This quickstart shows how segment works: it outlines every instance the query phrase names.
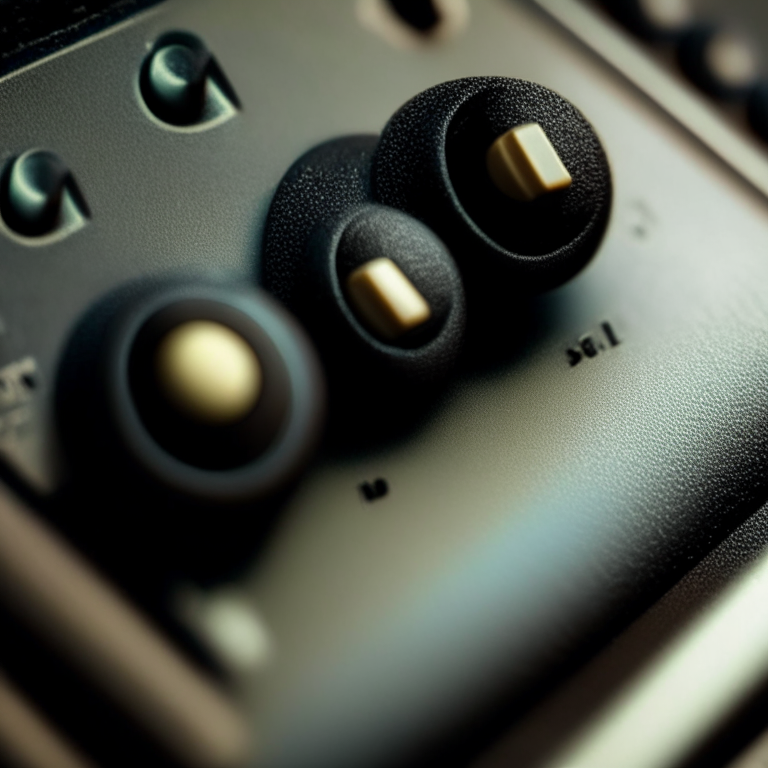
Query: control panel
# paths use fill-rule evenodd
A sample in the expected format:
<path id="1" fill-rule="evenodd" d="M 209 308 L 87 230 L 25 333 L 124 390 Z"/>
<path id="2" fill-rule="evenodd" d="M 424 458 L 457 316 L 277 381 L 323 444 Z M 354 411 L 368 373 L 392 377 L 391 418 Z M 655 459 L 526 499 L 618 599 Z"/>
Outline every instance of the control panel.
<path id="1" fill-rule="evenodd" d="M 768 325 L 765 192 L 750 156 L 763 159 L 760 66 L 716 26 L 703 24 L 681 4 L 478 1 L 165 0 L 10 72 L 0 83 L 0 261 L 0 460 L 0 613 L 10 629 L 0 643 L 0 707 L 40 736 L 0 724 L 0 752 L 21 765 L 318 768 L 468 765 L 560 681 L 619 634 L 765 503 L 768 486 Z M 671 108 L 677 87 L 719 126 L 703 139 Z M 649 61 L 632 75 L 609 66 L 614 38 Z M 671 87 L 655 99 L 649 71 Z M 60 762 L 34 756 L 43 741 Z M 643 40 L 639 49 L 616 24 Z"/>

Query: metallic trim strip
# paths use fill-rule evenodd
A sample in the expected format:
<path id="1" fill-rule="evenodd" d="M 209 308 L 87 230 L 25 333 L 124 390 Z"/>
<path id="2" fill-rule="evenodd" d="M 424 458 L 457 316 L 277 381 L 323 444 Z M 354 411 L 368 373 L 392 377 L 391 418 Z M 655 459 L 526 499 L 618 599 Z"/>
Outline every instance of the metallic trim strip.
<path id="1" fill-rule="evenodd" d="M 764 557 L 744 573 L 713 605 L 618 692 L 574 740 L 542 768 L 677 768 L 763 687 L 768 679 L 768 558 Z"/>
<path id="2" fill-rule="evenodd" d="M 0 488 L 0 599 L 56 647 L 78 668 L 157 738 L 160 743 L 190 768 L 226 768 L 242 764 L 248 757 L 249 731 L 240 713 L 215 685 L 185 661 L 147 621 L 79 556 L 67 543 L 6 491 Z"/>
<path id="3" fill-rule="evenodd" d="M 677 81 L 661 66 L 642 51 L 629 35 L 601 15 L 576 0 L 532 0 L 576 36 L 653 100 L 762 194 L 768 197 L 768 150 L 737 131 L 718 112 L 714 106 L 692 89 Z"/>

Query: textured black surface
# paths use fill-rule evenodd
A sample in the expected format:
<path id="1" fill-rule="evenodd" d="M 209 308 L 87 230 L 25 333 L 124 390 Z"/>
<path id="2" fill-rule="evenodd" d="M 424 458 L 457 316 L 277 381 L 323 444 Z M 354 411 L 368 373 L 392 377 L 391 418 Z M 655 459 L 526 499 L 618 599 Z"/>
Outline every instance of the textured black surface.
<path id="1" fill-rule="evenodd" d="M 519 80 L 489 77 L 469 78 L 441 84 L 420 94 L 403 106 L 386 125 L 374 156 L 372 178 L 374 197 L 380 202 L 405 211 L 424 221 L 445 241 L 464 272 L 476 286 L 503 278 L 513 292 L 524 293 L 549 289 L 572 277 L 591 258 L 603 233 L 610 207 L 611 185 L 607 160 L 594 130 L 573 105 L 545 87 Z M 493 186 L 485 168 L 485 154 L 494 139 L 512 127 L 531 122 L 539 122 L 574 179 L 570 188 L 529 203 L 513 202 Z"/>
<path id="2" fill-rule="evenodd" d="M 162 0 L 0 0 L 0 76 L 99 31 L 149 6 L 157 4 Z"/>
<path id="3" fill-rule="evenodd" d="M 452 339 L 453 357 L 460 346 L 463 321 L 463 290 L 460 276 L 446 247 L 425 225 L 407 214 L 380 205 L 371 205 L 353 213 L 350 219 L 335 229 L 341 234 L 335 240 L 335 246 L 322 236 L 316 239 L 326 240 L 327 245 L 318 249 L 327 252 L 326 263 L 335 268 L 337 285 L 344 291 L 345 282 L 350 273 L 367 262 L 380 258 L 388 258 L 396 264 L 430 305 L 431 317 L 427 322 L 387 345 L 412 349 L 429 344 L 449 326 Z"/>
<path id="4" fill-rule="evenodd" d="M 364 394 L 394 385 L 422 386 L 440 380 L 451 370 L 460 352 L 464 325 L 464 298 L 460 275 L 444 245 L 428 228 L 407 214 L 371 203 L 368 181 L 370 157 L 375 137 L 347 137 L 319 146 L 302 157 L 287 173 L 274 197 L 267 224 L 262 262 L 264 284 L 300 317 L 322 350 L 324 361 L 345 399 L 350 389 L 364 388 Z M 344 296 L 343 279 L 351 270 L 370 259 L 385 256 L 396 262 L 433 307 L 433 318 L 426 326 L 396 343 L 386 343 L 368 331 L 355 315 Z"/>
<path id="5" fill-rule="evenodd" d="M 296 161 L 287 172 L 280 183 L 270 208 L 264 235 L 261 281 L 265 288 L 289 307 L 296 303 L 296 293 L 300 286 L 302 273 L 306 267 L 306 248 L 311 233 L 319 221 L 333 219 L 351 208 L 366 204 L 370 198 L 370 158 L 378 137 L 365 135 L 335 139 L 311 150 Z"/>
<path id="6" fill-rule="evenodd" d="M 453 367 L 461 349 L 464 324 L 464 299 L 461 279 L 450 255 L 435 235 L 422 224 L 408 215 L 382 206 L 369 205 L 351 210 L 346 216 L 321 224 L 313 234 L 307 253 L 309 266 L 303 291 L 310 309 L 304 321 L 321 335 L 326 360 L 340 372 L 340 378 L 376 380 L 378 387 L 406 383 L 411 387 L 429 385 L 444 378 Z M 347 273 L 369 260 L 385 256 L 393 260 L 413 282 L 434 309 L 432 321 L 396 343 L 380 340 L 360 322 L 346 300 L 342 282 Z"/>

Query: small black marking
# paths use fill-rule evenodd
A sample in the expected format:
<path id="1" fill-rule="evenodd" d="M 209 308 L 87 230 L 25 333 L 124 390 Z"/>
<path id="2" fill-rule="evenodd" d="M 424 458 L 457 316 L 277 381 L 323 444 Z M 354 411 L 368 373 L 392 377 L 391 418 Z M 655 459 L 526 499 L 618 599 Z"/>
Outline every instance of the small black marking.
<path id="1" fill-rule="evenodd" d="M 381 477 L 371 482 L 364 482 L 359 485 L 358 488 L 365 501 L 372 502 L 387 495 L 389 488 L 387 481 Z"/>
<path id="2" fill-rule="evenodd" d="M 582 355 L 580 351 L 574 348 L 570 348 L 566 350 L 570 366 L 572 367 L 578 364 L 582 359 Z"/>
<path id="3" fill-rule="evenodd" d="M 36 385 L 36 381 L 34 377 L 30 374 L 23 374 L 21 378 L 22 383 L 27 389 L 31 390 L 35 389 Z"/>
<path id="4" fill-rule="evenodd" d="M 590 358 L 594 357 L 598 354 L 598 350 L 596 349 L 593 337 L 591 335 L 587 335 L 580 340 L 580 346 L 582 351 L 586 357 Z"/>
<path id="5" fill-rule="evenodd" d="M 617 346 L 620 342 L 611 326 L 609 322 L 605 321 L 601 325 L 603 331 L 611 346 Z"/>

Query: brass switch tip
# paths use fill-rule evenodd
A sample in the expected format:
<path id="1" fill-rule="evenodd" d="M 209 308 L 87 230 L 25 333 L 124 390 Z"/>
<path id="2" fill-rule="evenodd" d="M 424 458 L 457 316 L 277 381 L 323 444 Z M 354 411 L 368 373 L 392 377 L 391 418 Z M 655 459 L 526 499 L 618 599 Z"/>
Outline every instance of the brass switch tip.
<path id="1" fill-rule="evenodd" d="M 432 313 L 429 304 L 404 273 L 391 259 L 382 257 L 370 261 L 357 268 L 347 277 L 346 286 L 348 297 L 358 317 L 374 334 L 387 341 L 393 341 L 429 320 Z"/>
<path id="2" fill-rule="evenodd" d="M 498 189 L 509 197 L 519 201 L 532 201 L 545 194 L 569 187 L 572 182 L 572 178 L 539 123 L 528 123 L 511 129 L 497 138 L 486 153 L 486 164 L 490 177 Z"/>
<path id="3" fill-rule="evenodd" d="M 241 420 L 251 412 L 261 396 L 263 378 L 261 366 L 256 354 L 243 337 L 225 325 L 207 320 L 187 321 L 169 331 L 159 343 L 155 356 L 155 373 L 160 388 L 167 401 L 175 408 L 193 421 L 211 426 L 224 426 Z"/>

